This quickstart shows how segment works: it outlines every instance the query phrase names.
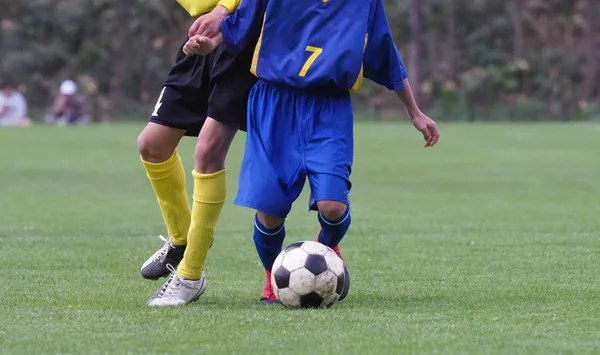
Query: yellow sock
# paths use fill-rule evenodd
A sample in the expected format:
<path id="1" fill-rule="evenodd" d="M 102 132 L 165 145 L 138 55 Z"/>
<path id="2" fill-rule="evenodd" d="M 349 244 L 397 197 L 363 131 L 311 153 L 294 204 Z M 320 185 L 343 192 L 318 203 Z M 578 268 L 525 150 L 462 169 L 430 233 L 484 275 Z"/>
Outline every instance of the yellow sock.
<path id="1" fill-rule="evenodd" d="M 226 180 L 226 170 L 222 170 L 212 174 L 200 174 L 195 171 L 192 172 L 194 179 L 194 189 L 193 196 L 192 217 L 187 239 L 188 243 L 183 259 L 176 273 L 188 279 L 196 280 L 201 277 L 202 268 L 206 259 L 208 250 L 212 244 L 214 234 L 214 230 L 220 215 L 226 196 L 227 191 Z"/>
<path id="2" fill-rule="evenodd" d="M 186 190 L 185 175 L 183 165 L 176 149 L 174 153 L 167 161 L 160 163 L 151 163 L 147 162 L 142 159 L 142 162 L 155 192 L 166 226 L 174 244 L 179 245 L 187 244 L 187 233 L 190 225 L 191 213 Z"/>

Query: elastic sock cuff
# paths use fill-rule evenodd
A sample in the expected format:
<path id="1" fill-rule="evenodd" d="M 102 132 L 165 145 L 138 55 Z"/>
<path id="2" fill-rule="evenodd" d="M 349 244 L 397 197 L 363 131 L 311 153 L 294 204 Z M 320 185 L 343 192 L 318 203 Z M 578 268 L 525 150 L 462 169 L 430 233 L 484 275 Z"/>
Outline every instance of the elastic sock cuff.
<path id="1" fill-rule="evenodd" d="M 153 163 L 145 161 L 140 155 L 140 160 L 141 160 L 150 178 L 154 180 L 163 179 L 168 177 L 172 175 L 175 167 L 180 164 L 181 164 L 181 160 L 176 149 L 175 149 L 172 156 L 164 162 L 158 163 Z"/>
<path id="2" fill-rule="evenodd" d="M 203 174 L 199 173 L 194 170 L 192 172 L 194 179 L 194 189 L 193 196 L 194 200 L 203 203 L 221 203 L 225 201 L 227 193 L 226 169 L 210 174 Z"/>
<path id="3" fill-rule="evenodd" d="M 255 227 L 262 233 L 269 236 L 275 235 L 279 233 L 284 227 L 284 223 L 283 223 L 279 226 L 272 229 L 269 229 L 264 226 L 260 221 L 257 214 L 256 216 L 255 214 Z"/>
<path id="4" fill-rule="evenodd" d="M 185 278 L 189 280 L 198 280 L 201 278 L 202 272 L 202 267 L 199 268 L 193 267 L 188 266 L 185 262 L 182 262 L 179 266 L 176 272 L 177 275 Z"/>
<path id="5" fill-rule="evenodd" d="M 203 174 L 205 173 L 199 173 L 194 170 L 192 170 L 192 174 L 195 179 L 209 180 L 213 180 L 217 179 L 223 175 L 226 175 L 226 170 L 228 169 L 224 169 L 213 173 Z"/>
<path id="6" fill-rule="evenodd" d="M 341 217 L 336 220 L 330 220 L 328 219 L 319 212 L 317 217 L 325 223 L 331 225 L 339 225 L 341 224 L 349 217 L 350 213 L 350 206 L 347 206 L 347 207 L 344 213 Z"/>

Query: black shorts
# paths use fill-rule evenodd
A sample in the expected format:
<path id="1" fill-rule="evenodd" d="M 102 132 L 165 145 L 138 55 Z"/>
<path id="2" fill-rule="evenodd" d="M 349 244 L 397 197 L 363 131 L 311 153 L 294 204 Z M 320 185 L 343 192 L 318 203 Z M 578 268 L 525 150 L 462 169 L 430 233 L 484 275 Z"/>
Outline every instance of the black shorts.
<path id="1" fill-rule="evenodd" d="M 179 50 L 174 64 L 169 74 L 154 110 L 149 121 L 169 127 L 187 130 L 185 135 L 192 136 L 198 135 L 205 121 L 206 117 L 210 117 L 226 125 L 246 131 L 247 103 L 248 95 L 256 80 L 255 76 L 249 72 L 254 49 L 251 45 L 246 52 L 236 56 L 225 50 L 223 43 L 212 54 L 205 56 L 186 56 L 183 52 L 183 45 Z"/>

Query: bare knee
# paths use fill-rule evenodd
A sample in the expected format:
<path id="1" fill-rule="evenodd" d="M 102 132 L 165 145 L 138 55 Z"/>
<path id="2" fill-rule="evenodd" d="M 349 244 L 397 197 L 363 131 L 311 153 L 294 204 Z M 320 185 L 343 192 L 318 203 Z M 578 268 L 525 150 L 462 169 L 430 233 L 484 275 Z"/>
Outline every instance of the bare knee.
<path id="1" fill-rule="evenodd" d="M 262 225 L 268 229 L 272 229 L 276 228 L 280 226 L 284 223 L 285 219 L 283 218 L 278 217 L 265 213 L 266 212 L 257 211 L 257 214 L 258 218 Z"/>
<path id="2" fill-rule="evenodd" d="M 173 154 L 181 138 L 185 132 L 185 130 L 175 129 L 159 125 L 154 123 L 149 123 L 138 137 L 137 143 L 139 153 L 144 161 L 152 163 L 160 163 L 169 159 Z"/>
<path id="3" fill-rule="evenodd" d="M 174 148 L 170 149 L 171 150 L 167 149 L 158 142 L 154 140 L 150 139 L 142 134 L 140 134 L 137 141 L 139 153 L 144 161 L 152 163 L 159 163 L 163 162 L 167 160 L 172 156 L 174 152 Z"/>
<path id="4" fill-rule="evenodd" d="M 336 220 L 343 216 L 346 211 L 347 207 L 345 203 L 339 201 L 323 200 L 317 202 L 318 209 L 322 216 L 323 216 L 329 220 Z"/>
<path id="5" fill-rule="evenodd" d="M 226 126 L 208 117 L 207 120 L 198 137 L 198 141 L 195 149 L 194 162 L 194 168 L 198 173 L 207 174 L 214 173 L 223 170 L 225 166 L 225 159 L 232 141 L 237 131 L 237 128 Z"/>
<path id="6" fill-rule="evenodd" d="M 207 174 L 214 173 L 223 170 L 225 166 L 225 159 L 230 145 L 225 143 L 219 135 L 214 135 L 201 139 L 199 138 L 195 149 L 194 162 L 194 168 L 198 173 Z"/>

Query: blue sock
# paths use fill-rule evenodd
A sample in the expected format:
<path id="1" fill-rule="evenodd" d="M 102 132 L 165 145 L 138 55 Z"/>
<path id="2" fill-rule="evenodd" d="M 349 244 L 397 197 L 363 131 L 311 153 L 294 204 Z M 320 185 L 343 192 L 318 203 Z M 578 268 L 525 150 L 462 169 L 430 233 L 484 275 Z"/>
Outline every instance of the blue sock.
<path id="1" fill-rule="evenodd" d="M 322 229 L 318 239 L 320 243 L 321 243 L 331 248 L 337 247 L 347 232 L 351 222 L 350 207 L 348 206 L 346 210 L 342 216 L 338 219 L 333 221 L 326 218 L 320 213 L 318 213 L 318 219 Z"/>
<path id="2" fill-rule="evenodd" d="M 283 225 L 273 229 L 268 229 L 262 225 L 257 216 L 255 216 L 254 230 L 254 234 L 253 238 L 257 252 L 265 269 L 271 271 L 274 261 L 282 250 L 283 243 L 285 236 L 285 226 Z"/>

